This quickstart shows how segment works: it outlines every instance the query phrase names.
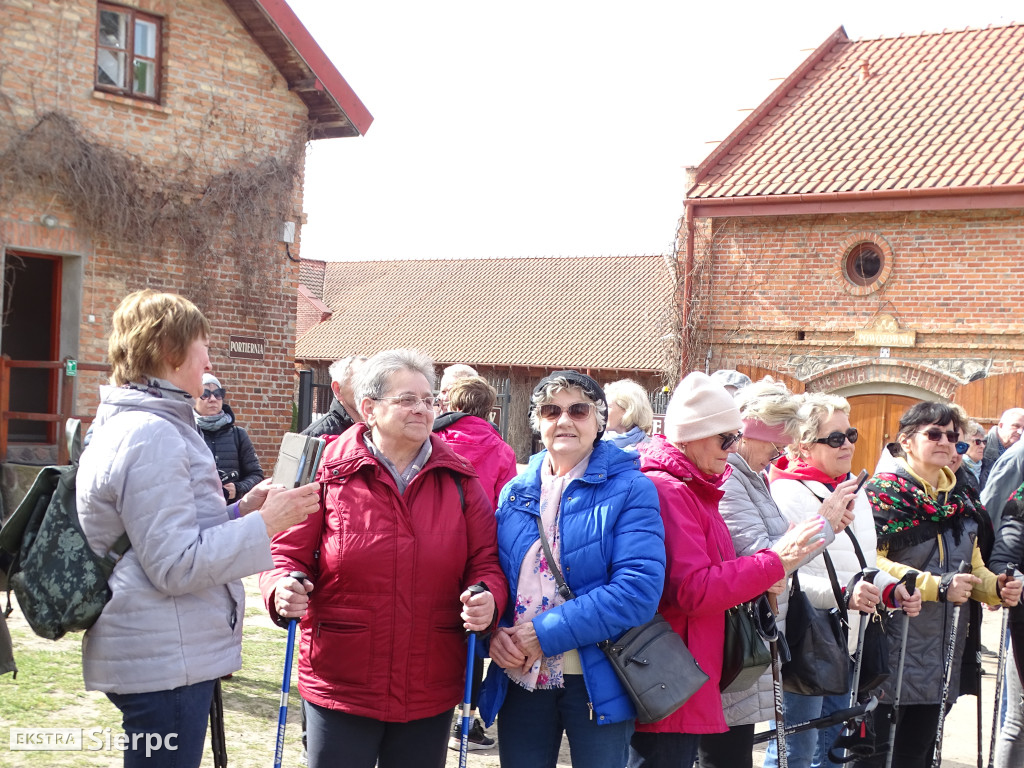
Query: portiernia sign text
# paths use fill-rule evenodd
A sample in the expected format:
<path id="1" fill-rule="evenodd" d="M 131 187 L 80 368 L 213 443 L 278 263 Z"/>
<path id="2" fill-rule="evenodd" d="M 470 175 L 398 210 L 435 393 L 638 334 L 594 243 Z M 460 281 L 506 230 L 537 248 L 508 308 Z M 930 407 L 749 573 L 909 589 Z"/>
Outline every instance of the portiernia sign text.
<path id="1" fill-rule="evenodd" d="M 265 347 L 265 339 L 261 338 L 234 336 L 229 336 L 229 357 L 258 360 L 264 359 Z"/>

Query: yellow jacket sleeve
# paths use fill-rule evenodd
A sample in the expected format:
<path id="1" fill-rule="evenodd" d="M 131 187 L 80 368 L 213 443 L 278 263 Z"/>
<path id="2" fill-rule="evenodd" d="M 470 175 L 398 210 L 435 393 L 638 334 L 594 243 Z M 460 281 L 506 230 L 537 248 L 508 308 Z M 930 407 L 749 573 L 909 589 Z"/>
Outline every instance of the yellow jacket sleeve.
<path id="1" fill-rule="evenodd" d="M 981 579 L 981 584 L 977 584 L 972 591 L 972 599 L 991 605 L 997 605 L 1002 603 L 996 592 L 997 576 L 985 566 L 979 547 L 975 541 L 972 553 L 972 573 Z"/>
<path id="2" fill-rule="evenodd" d="M 938 601 L 938 590 L 941 580 L 941 576 L 937 576 L 926 571 L 918 571 L 919 575 L 916 581 L 916 589 L 921 591 L 922 601 Z M 881 545 L 878 547 L 877 566 L 899 580 L 910 570 L 917 570 L 907 565 L 891 560 L 887 556 L 888 548 Z"/>

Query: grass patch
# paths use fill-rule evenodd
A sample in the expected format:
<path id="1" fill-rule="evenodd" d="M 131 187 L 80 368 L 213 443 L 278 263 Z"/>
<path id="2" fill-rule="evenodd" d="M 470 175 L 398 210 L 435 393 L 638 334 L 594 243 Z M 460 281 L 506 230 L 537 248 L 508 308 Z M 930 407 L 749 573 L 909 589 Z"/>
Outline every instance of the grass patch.
<path id="1" fill-rule="evenodd" d="M 84 750 L 80 752 L 32 752 L 8 751 L 9 728 L 80 728 L 88 730 L 110 728 L 112 734 L 122 733 L 120 712 L 99 692 L 85 690 L 81 665 L 81 634 L 70 635 L 57 642 L 36 637 L 16 609 L 8 621 L 19 671 L 16 680 L 9 675 L 0 676 L 0 765 L 21 768 L 60 766 L 68 768 L 113 768 L 122 764 L 122 753 L 116 749 Z M 270 624 L 258 593 L 255 576 L 245 580 L 247 594 L 246 619 L 243 632 L 243 668 L 230 679 L 222 682 L 229 768 L 265 768 L 273 763 L 287 632 Z M 283 765 L 297 766 L 301 753 L 300 701 L 295 683 L 298 650 L 293 668 Z M 208 739 L 202 766 L 213 768 Z M 86 737 L 85 746 L 97 746 Z"/>

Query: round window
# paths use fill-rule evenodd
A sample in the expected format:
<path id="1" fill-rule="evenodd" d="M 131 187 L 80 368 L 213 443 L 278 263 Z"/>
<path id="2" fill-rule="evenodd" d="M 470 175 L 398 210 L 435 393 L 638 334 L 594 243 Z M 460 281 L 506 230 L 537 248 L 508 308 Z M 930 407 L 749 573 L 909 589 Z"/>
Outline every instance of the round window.
<path id="1" fill-rule="evenodd" d="M 854 245 L 847 254 L 844 264 L 844 271 L 846 279 L 851 283 L 858 286 L 867 286 L 873 284 L 880 276 L 885 265 L 885 256 L 876 244 L 871 242 L 861 242 Z"/>

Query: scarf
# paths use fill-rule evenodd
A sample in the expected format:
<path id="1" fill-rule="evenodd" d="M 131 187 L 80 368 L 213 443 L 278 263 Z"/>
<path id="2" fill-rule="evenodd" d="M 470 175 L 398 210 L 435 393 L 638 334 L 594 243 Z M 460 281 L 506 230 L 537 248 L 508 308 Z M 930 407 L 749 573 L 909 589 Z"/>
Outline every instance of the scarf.
<path id="1" fill-rule="evenodd" d="M 965 454 L 962 461 L 963 465 L 974 475 L 975 479 L 980 480 L 980 474 L 982 465 L 982 461 L 975 461 Z"/>
<path id="2" fill-rule="evenodd" d="M 566 600 L 558 593 L 557 582 L 547 561 L 539 537 L 526 553 L 521 564 L 517 589 L 514 616 L 514 624 L 533 620 L 543 612 L 562 604 Z M 553 557 L 561 570 L 559 518 L 561 498 L 566 487 L 572 480 L 583 477 L 589 463 L 590 453 L 564 476 L 557 476 L 552 472 L 546 459 L 541 464 L 540 515 Z M 541 657 L 526 674 L 517 668 L 504 670 L 510 679 L 527 690 L 564 688 L 564 653 Z"/>
<path id="3" fill-rule="evenodd" d="M 231 423 L 232 419 L 230 414 L 222 410 L 216 414 L 208 416 L 201 416 L 196 413 L 196 421 L 198 426 L 202 431 L 212 433 Z"/>
<path id="4" fill-rule="evenodd" d="M 601 439 L 611 442 L 617 447 L 621 449 L 629 449 L 644 441 L 648 436 L 639 426 L 635 426 L 624 433 L 619 433 L 607 431 Z"/>
<path id="5" fill-rule="evenodd" d="M 177 399 L 185 401 L 193 406 L 195 398 L 191 395 L 170 382 L 153 376 L 146 376 L 146 382 L 128 382 L 122 385 L 122 388 L 136 390 L 157 398 Z"/>
<path id="6" fill-rule="evenodd" d="M 778 479 L 789 479 L 801 481 L 815 481 L 828 486 L 830 490 L 834 490 L 835 486 L 849 477 L 849 473 L 844 474 L 837 477 L 831 477 L 802 458 L 791 459 L 787 456 L 783 456 L 769 467 L 769 481 L 773 482 Z"/>
<path id="7" fill-rule="evenodd" d="M 930 540 L 946 531 L 950 532 L 958 545 L 967 520 L 973 518 L 972 511 L 962 494 L 952 493 L 956 482 L 951 472 L 943 467 L 938 486 L 933 489 L 913 472 L 904 459 L 899 459 L 896 472 L 882 472 L 873 477 L 864 488 L 872 508 L 879 545 L 884 545 L 891 552 Z"/>

